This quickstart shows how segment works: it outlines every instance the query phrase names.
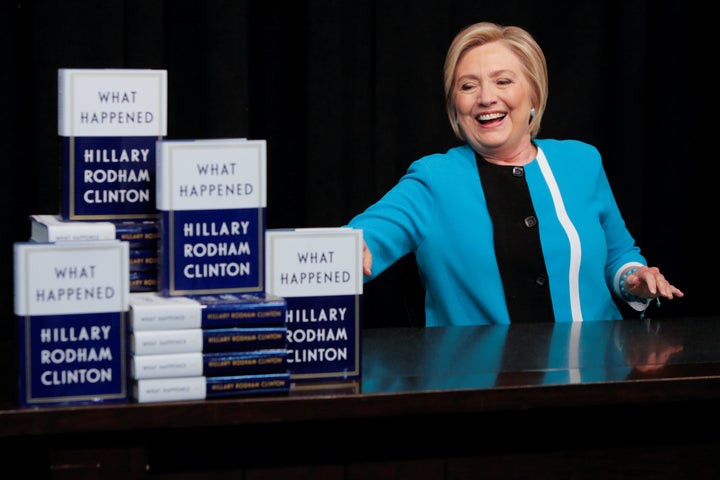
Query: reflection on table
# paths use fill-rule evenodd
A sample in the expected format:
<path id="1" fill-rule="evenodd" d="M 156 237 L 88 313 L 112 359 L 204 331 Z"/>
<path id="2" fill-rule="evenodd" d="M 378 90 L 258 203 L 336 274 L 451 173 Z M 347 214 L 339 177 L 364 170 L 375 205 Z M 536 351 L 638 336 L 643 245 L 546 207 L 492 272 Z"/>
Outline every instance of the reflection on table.
<path id="1" fill-rule="evenodd" d="M 572 323 L 549 323 L 464 327 L 368 329 L 363 332 L 363 360 L 362 393 L 377 393 L 464 389 L 480 389 L 510 386 L 545 385 L 561 385 L 594 382 L 612 382 L 650 378 L 688 376 L 718 372 L 720 363 L 720 318 L 699 318 L 680 321 L 646 319 Z"/>

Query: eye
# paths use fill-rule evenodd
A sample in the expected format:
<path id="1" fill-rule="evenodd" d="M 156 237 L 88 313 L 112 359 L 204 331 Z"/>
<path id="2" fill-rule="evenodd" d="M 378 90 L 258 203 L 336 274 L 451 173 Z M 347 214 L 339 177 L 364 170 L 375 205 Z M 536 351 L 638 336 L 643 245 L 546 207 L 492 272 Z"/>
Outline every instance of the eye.
<path id="1" fill-rule="evenodd" d="M 463 92 L 469 92 L 475 89 L 475 84 L 469 83 L 464 83 L 459 85 L 459 90 Z"/>
<path id="2" fill-rule="evenodd" d="M 503 86 L 512 84 L 514 82 L 510 79 L 506 78 L 499 78 L 496 83 L 499 85 Z"/>

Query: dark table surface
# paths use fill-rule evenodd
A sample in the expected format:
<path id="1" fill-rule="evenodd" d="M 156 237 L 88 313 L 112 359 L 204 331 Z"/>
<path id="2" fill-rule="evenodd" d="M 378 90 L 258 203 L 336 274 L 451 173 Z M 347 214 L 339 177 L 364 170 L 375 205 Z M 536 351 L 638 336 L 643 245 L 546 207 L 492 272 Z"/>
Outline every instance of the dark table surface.
<path id="1" fill-rule="evenodd" d="M 362 380 L 358 382 L 301 385 L 284 395 L 216 399 L 201 401 L 139 404 L 133 403 L 25 408 L 16 407 L 7 391 L 0 405 L 0 437 L 149 428 L 219 426 L 436 414 L 449 414 L 553 408 L 683 402 L 714 402 L 720 399 L 720 316 L 662 320 L 631 320 L 581 323 L 529 324 L 506 326 L 373 328 L 362 331 Z M 6 372 L 2 384 L 6 389 L 14 384 L 11 372 Z"/>

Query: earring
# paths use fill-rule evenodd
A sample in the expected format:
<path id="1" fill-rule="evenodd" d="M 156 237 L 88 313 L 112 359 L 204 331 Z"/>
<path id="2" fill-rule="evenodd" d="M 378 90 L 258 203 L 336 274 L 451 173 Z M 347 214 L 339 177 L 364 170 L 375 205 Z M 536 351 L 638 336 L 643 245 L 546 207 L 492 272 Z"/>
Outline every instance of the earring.
<path id="1" fill-rule="evenodd" d="M 533 108 L 535 107 L 531 108 L 530 113 L 531 118 L 535 116 L 536 112 L 535 108 Z"/>

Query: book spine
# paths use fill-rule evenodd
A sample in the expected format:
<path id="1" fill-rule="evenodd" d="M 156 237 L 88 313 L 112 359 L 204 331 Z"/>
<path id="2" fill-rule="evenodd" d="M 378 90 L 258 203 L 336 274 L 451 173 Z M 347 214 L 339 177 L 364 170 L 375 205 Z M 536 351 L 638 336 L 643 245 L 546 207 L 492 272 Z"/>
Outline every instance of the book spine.
<path id="1" fill-rule="evenodd" d="M 136 379 L 205 376 L 209 377 L 220 376 L 284 372 L 287 368 L 287 350 L 261 350 L 245 352 L 210 353 L 187 353 L 152 355 L 131 355 L 131 378 Z"/>
<path id="2" fill-rule="evenodd" d="M 290 378 L 287 372 L 266 374 L 208 377 L 203 376 L 193 377 L 146 379 L 141 379 L 134 382 L 132 395 L 134 400 L 140 403 L 200 400 L 222 397 L 235 397 L 268 394 L 287 393 L 290 388 Z"/>
<path id="3" fill-rule="evenodd" d="M 31 217 L 31 240 L 37 242 L 89 241 L 108 240 L 115 239 L 115 230 L 114 225 L 110 222 L 72 222 L 60 220 L 54 216 L 50 216 L 40 215 Z"/>
<path id="4" fill-rule="evenodd" d="M 251 296 L 251 300 L 232 295 L 232 300 L 221 301 L 221 297 L 212 296 L 199 298 L 182 296 L 164 297 L 157 292 L 138 292 L 130 295 L 130 330 L 135 331 L 202 328 L 207 329 L 242 327 L 261 327 L 284 326 L 286 314 L 286 303 L 284 299 L 269 302 L 257 297 Z"/>
<path id="5" fill-rule="evenodd" d="M 279 305 L 271 305 L 261 304 L 250 307 L 246 304 L 238 305 L 234 306 L 226 303 L 227 304 L 203 305 L 201 312 L 201 326 L 206 329 L 225 328 L 229 327 L 274 326 L 284 325 L 286 316 L 286 303 Z"/>
<path id="6" fill-rule="evenodd" d="M 159 243 L 159 235 L 157 221 L 148 220 L 146 221 L 129 221 L 115 222 L 116 239 L 129 242 L 130 248 L 146 249 L 151 248 L 157 250 Z"/>
<path id="7" fill-rule="evenodd" d="M 157 270 L 147 270 L 145 271 L 130 271 L 130 292 L 155 292 L 158 288 Z"/>
<path id="8" fill-rule="evenodd" d="M 158 258 L 158 253 L 157 249 L 143 248 L 144 249 L 136 248 L 130 248 L 129 255 L 130 271 L 150 271 L 157 272 Z"/>
<path id="9" fill-rule="evenodd" d="M 214 329 L 184 329 L 174 330 L 140 331 L 131 333 L 130 342 L 130 352 L 135 355 L 145 355 L 194 352 L 210 353 L 257 350 L 282 349 L 286 348 L 286 329 L 281 327 L 269 328 L 236 328 Z"/>
<path id="10" fill-rule="evenodd" d="M 160 247 L 159 290 L 164 296 L 258 292 L 264 291 L 263 258 L 266 205 L 266 145 L 264 140 L 229 140 L 225 142 L 211 141 L 158 141 L 157 174 L 157 210 L 159 214 Z"/>

